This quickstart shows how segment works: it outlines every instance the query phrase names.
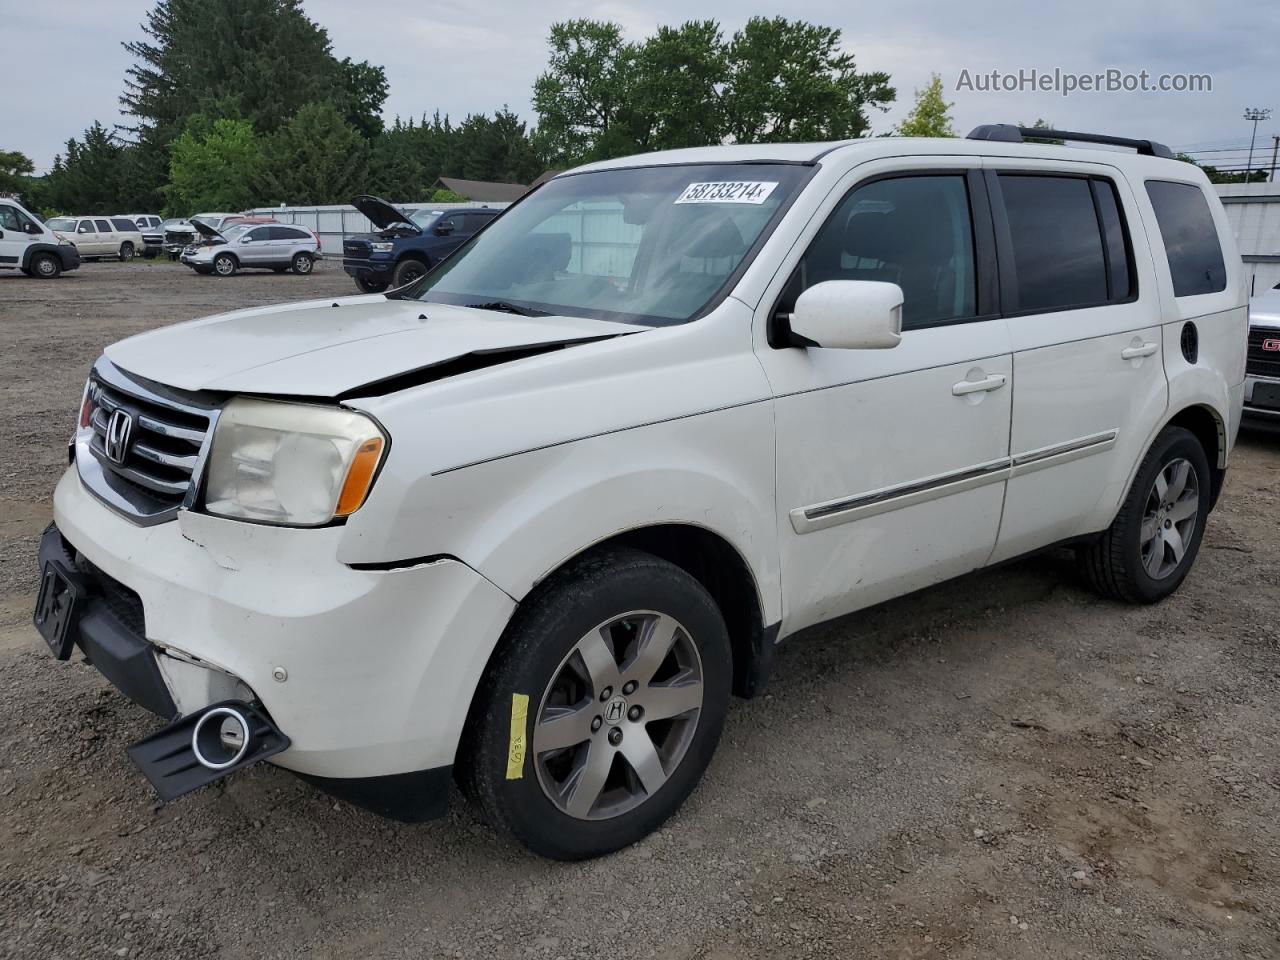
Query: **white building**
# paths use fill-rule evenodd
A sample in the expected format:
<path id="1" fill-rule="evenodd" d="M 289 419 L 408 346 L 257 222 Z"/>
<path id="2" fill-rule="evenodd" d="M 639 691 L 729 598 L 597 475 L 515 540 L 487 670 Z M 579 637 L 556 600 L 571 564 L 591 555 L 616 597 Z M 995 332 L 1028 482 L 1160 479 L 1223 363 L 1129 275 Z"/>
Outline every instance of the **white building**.
<path id="1" fill-rule="evenodd" d="M 1251 296 L 1280 285 L 1280 182 L 1242 184 L 1220 184 L 1215 187 L 1223 203 L 1245 265 L 1245 274 L 1250 283 L 1249 292 Z"/>

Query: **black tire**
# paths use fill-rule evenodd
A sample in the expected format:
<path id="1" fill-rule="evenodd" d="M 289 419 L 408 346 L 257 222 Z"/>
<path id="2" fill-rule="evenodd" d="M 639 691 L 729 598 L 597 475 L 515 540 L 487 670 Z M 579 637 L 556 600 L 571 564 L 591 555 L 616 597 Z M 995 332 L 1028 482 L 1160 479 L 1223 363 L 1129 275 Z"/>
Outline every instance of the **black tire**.
<path id="1" fill-rule="evenodd" d="M 127 262 L 132 260 L 135 254 L 135 248 L 133 243 L 127 241 L 122 243 L 118 253 L 118 259 L 122 262 Z"/>
<path id="2" fill-rule="evenodd" d="M 1211 504 L 1211 471 L 1204 449 L 1194 434 L 1184 428 L 1171 426 L 1162 431 L 1151 446 L 1113 523 L 1097 540 L 1077 549 L 1077 558 L 1085 579 L 1094 590 L 1106 597 L 1134 604 L 1154 603 L 1172 594 L 1187 576 L 1197 556 Z M 1180 459 L 1190 463 L 1198 496 L 1198 509 L 1189 541 L 1185 542 L 1181 558 L 1170 572 L 1158 578 L 1152 576 L 1143 561 L 1143 525 L 1157 479 L 1167 467 Z"/>
<path id="3" fill-rule="evenodd" d="M 39 279 L 56 279 L 61 275 L 62 269 L 61 262 L 57 256 L 48 252 L 38 252 L 31 257 L 28 267 L 29 274 Z"/>
<path id="4" fill-rule="evenodd" d="M 235 256 L 229 253 L 220 253 L 213 258 L 212 265 L 213 272 L 220 277 L 228 277 L 232 276 L 237 272 L 239 265 Z"/>
<path id="5" fill-rule="evenodd" d="M 304 252 L 299 252 L 294 255 L 291 261 L 290 269 L 297 275 L 309 275 L 313 271 L 315 259 L 309 254 Z"/>
<path id="6" fill-rule="evenodd" d="M 398 263 L 393 272 L 391 286 L 397 288 L 405 286 L 426 274 L 430 267 L 425 261 L 415 258 L 406 258 Z"/>
<path id="7" fill-rule="evenodd" d="M 358 287 L 362 292 L 372 294 L 384 292 L 388 288 L 389 284 L 387 281 L 363 276 L 358 276 L 354 279 Z"/>
<path id="8" fill-rule="evenodd" d="M 721 735 L 730 697 L 732 658 L 727 630 L 716 603 L 698 581 L 677 566 L 639 550 L 614 548 L 590 553 L 534 589 L 512 620 L 475 696 L 459 754 L 458 775 L 463 790 L 498 830 L 515 838 L 536 854 L 560 860 L 578 860 L 607 854 L 639 841 L 666 821 L 693 791 L 709 763 Z M 650 611 L 674 618 L 697 650 L 703 683 L 701 707 L 687 744 L 660 787 L 625 812 L 602 819 L 580 819 L 559 808 L 543 790 L 532 747 L 533 730 L 542 709 L 544 693 L 581 639 L 601 625 L 634 611 Z M 512 760 L 513 695 L 529 696 L 522 740 L 530 746 L 521 761 Z M 620 772 L 614 758 L 611 777 Z"/>

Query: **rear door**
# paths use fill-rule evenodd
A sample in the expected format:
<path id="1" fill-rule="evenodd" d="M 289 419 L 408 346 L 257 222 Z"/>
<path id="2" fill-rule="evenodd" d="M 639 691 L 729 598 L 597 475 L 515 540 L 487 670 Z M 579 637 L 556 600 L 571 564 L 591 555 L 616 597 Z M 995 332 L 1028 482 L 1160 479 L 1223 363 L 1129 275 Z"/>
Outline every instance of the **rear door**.
<path id="1" fill-rule="evenodd" d="M 1159 296 L 1146 243 L 1134 245 L 1134 234 L 1141 238 L 1141 217 L 1127 182 L 1113 167 L 1085 163 L 1066 169 L 1047 161 L 1021 161 L 1015 167 L 992 159 L 985 162 L 999 252 L 1002 301 L 1013 347 L 1014 387 L 1011 445 L 1012 468 L 998 543 L 992 559 L 997 562 L 1070 537 L 1104 528 L 1110 521 L 1130 473 L 1167 404 L 1167 382 L 1162 361 Z"/>
<path id="2" fill-rule="evenodd" d="M 31 237 L 22 227 L 21 216 L 15 208 L 0 201 L 0 268 L 13 269 L 20 266 Z"/>
<path id="3" fill-rule="evenodd" d="M 117 253 L 119 248 L 119 239 L 109 219 L 96 219 L 93 221 L 96 229 L 95 253 L 100 256 L 107 256 Z"/>

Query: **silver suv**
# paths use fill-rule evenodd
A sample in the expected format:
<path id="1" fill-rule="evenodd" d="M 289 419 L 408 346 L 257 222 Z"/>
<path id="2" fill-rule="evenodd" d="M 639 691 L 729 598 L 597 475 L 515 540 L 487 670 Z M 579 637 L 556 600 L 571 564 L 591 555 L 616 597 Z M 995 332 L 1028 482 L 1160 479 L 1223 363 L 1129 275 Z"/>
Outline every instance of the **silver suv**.
<path id="1" fill-rule="evenodd" d="M 283 224 L 235 224 L 222 233 L 198 219 L 191 222 L 202 238 L 185 248 L 180 260 L 198 273 L 230 277 L 243 268 L 271 269 L 280 273 L 290 270 L 299 275 L 311 274 L 316 259 L 321 258 L 319 237 L 305 228 Z"/>

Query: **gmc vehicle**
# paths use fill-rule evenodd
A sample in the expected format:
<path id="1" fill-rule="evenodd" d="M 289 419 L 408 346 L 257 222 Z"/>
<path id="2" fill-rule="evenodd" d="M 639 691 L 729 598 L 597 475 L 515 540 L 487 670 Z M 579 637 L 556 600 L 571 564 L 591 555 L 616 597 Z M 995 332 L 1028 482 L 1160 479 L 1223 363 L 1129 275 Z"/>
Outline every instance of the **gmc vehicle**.
<path id="1" fill-rule="evenodd" d="M 377 197 L 361 196 L 353 199 L 353 205 L 380 230 L 376 234 L 346 237 L 343 246 L 343 267 L 363 292 L 374 293 L 404 286 L 418 279 L 496 217 L 501 211 L 485 207 L 442 209 L 423 209 L 407 215 Z"/>
<path id="2" fill-rule="evenodd" d="M 1250 325 L 1244 401 L 1244 415 L 1247 420 L 1261 426 L 1280 427 L 1280 288 L 1275 288 L 1253 298 L 1250 304 Z"/>
<path id="3" fill-rule="evenodd" d="M 116 259 L 127 262 L 143 250 L 145 245 L 142 233 L 134 221 L 121 217 L 94 216 L 72 216 L 51 218 L 46 225 L 59 237 L 75 245 L 82 259 Z"/>
<path id="4" fill-rule="evenodd" d="M 1243 271 L 1222 207 L 1201 170 L 1150 141 L 1036 130 L 1026 135 L 1125 146 L 1129 152 L 1024 142 L 1021 129 L 997 124 L 958 140 L 872 138 L 840 143 L 718 146 L 602 161 L 557 176 L 526 196 L 416 283 L 393 293 L 249 309 L 155 330 L 110 346 L 90 371 L 51 525 L 39 545 L 43 576 L 34 620 L 57 658 L 78 647 L 116 687 L 166 720 L 129 753 L 166 800 L 265 759 L 382 814 L 413 820 L 441 814 L 453 776 L 499 830 L 549 858 L 589 858 L 635 842 L 662 824 L 695 789 L 717 746 L 732 696 L 760 693 L 779 643 L 809 626 L 1050 545 L 1072 545 L 1086 580 L 1107 598 L 1153 604 L 1175 591 L 1192 569 L 1241 424 L 1247 318 Z"/>

